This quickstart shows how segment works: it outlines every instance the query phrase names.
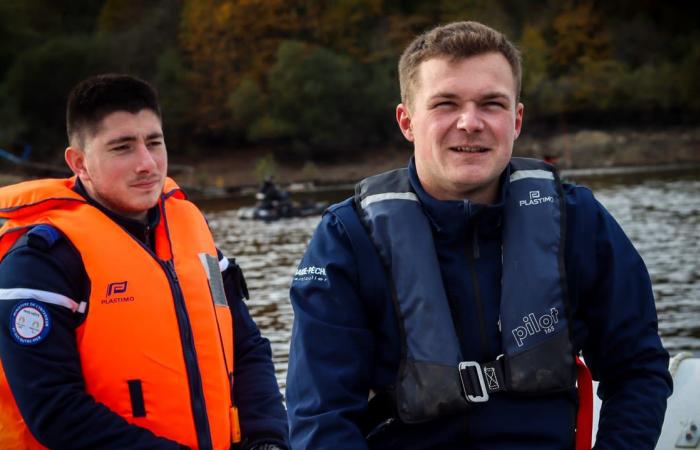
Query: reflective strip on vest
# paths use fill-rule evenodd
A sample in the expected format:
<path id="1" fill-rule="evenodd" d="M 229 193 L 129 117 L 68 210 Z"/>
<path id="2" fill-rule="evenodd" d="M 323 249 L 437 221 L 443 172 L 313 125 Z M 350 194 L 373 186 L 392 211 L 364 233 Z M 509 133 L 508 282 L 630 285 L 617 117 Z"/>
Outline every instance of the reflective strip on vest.
<path id="1" fill-rule="evenodd" d="M 530 178 L 539 179 L 554 180 L 554 176 L 552 172 L 544 170 L 537 169 L 535 170 L 519 170 L 515 172 L 510 175 L 509 179 L 511 183 L 518 180 L 523 179 Z"/>
<path id="2" fill-rule="evenodd" d="M 417 196 L 413 193 L 402 193 L 390 192 L 392 193 L 387 193 L 371 195 L 365 198 L 361 201 L 361 205 L 363 209 L 367 208 L 370 204 L 382 201 L 391 200 L 408 200 L 418 202 Z"/>
<path id="3" fill-rule="evenodd" d="M 84 312 L 86 306 L 86 302 L 81 302 L 79 303 L 64 295 L 52 292 L 34 289 L 24 288 L 12 288 L 10 289 L 0 289 L 0 300 L 18 300 L 31 299 L 46 303 L 65 307 L 74 312 Z"/>

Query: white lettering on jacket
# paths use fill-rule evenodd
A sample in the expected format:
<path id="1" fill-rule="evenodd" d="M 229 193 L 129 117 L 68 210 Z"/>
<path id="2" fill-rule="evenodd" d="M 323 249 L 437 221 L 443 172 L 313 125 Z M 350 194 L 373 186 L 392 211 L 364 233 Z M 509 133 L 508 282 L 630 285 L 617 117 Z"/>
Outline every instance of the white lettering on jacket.
<path id="1" fill-rule="evenodd" d="M 295 282 L 310 281 L 319 281 L 323 282 L 327 281 L 326 271 L 325 267 L 318 267 L 311 265 L 313 266 L 299 267 L 295 273 L 293 281 Z"/>
<path id="2" fill-rule="evenodd" d="M 544 314 L 537 318 L 533 312 L 521 318 L 525 325 L 518 326 L 511 331 L 518 347 L 522 347 L 525 340 L 530 336 L 543 332 L 548 334 L 554 331 L 554 324 L 558 323 L 558 311 L 555 307 L 550 309 L 550 314 Z"/>

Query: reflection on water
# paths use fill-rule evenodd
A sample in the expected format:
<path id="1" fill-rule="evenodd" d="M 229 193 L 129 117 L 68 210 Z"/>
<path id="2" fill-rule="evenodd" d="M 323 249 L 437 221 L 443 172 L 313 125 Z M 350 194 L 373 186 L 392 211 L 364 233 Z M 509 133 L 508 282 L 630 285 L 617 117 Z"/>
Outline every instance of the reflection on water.
<path id="1" fill-rule="evenodd" d="M 670 180 L 650 179 L 645 181 L 598 185 L 593 186 L 597 198 L 612 212 L 644 258 L 653 281 L 660 321 L 659 326 L 664 343 L 672 354 L 682 350 L 700 352 L 700 243 L 700 181 L 696 179 Z M 291 330 L 293 314 L 288 298 L 289 283 L 319 218 L 289 219 L 271 223 L 240 221 L 234 209 L 209 212 L 208 217 L 218 245 L 225 254 L 235 256 L 244 270 L 251 296 L 248 305 L 262 331 L 271 341 L 278 380 L 283 389 L 288 357 L 288 342 Z M 341 199 L 346 193 L 338 193 L 335 200 Z"/>

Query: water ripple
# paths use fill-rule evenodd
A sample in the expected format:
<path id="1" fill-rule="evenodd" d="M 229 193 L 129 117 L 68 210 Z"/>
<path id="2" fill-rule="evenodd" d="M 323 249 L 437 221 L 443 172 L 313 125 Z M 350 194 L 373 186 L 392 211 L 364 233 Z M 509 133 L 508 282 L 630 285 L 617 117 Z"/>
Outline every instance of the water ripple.
<path id="1" fill-rule="evenodd" d="M 262 332 L 270 341 L 278 380 L 284 391 L 293 313 L 288 296 L 290 282 L 313 231 L 319 221 L 319 217 L 288 220 L 269 223 L 244 221 L 238 219 L 235 210 L 207 214 L 216 241 L 224 254 L 234 256 L 243 269 L 251 297 L 247 304 L 251 313 Z"/>
<path id="2" fill-rule="evenodd" d="M 599 189 L 595 193 L 600 202 L 613 214 L 636 247 L 646 263 L 652 281 L 659 319 L 659 331 L 665 345 L 672 354 L 682 351 L 700 351 L 700 237 L 700 180 L 681 180 L 671 181 L 649 180 L 633 185 L 617 185 Z"/>

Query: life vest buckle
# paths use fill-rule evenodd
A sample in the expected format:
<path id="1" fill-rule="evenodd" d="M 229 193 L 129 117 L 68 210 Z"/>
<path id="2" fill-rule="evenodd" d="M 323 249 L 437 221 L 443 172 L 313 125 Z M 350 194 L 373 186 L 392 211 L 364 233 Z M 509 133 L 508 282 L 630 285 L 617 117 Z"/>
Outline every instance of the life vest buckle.
<path id="1" fill-rule="evenodd" d="M 489 394 L 486 385 L 483 372 L 480 364 L 475 361 L 461 361 L 458 367 L 462 385 L 465 396 L 468 402 L 473 403 L 481 403 L 489 401 Z M 476 390 L 478 388 L 478 393 Z"/>

